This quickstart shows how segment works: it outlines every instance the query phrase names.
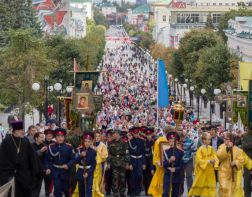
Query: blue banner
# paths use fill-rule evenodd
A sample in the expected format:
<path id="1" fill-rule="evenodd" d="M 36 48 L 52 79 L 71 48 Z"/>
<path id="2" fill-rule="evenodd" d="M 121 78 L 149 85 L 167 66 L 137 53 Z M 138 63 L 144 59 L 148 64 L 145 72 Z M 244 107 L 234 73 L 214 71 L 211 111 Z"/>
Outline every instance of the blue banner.
<path id="1" fill-rule="evenodd" d="M 167 107 L 168 107 L 169 103 L 169 94 L 168 83 L 166 74 L 165 69 L 165 65 L 163 60 L 159 59 L 158 62 L 158 107 L 162 108 Z"/>

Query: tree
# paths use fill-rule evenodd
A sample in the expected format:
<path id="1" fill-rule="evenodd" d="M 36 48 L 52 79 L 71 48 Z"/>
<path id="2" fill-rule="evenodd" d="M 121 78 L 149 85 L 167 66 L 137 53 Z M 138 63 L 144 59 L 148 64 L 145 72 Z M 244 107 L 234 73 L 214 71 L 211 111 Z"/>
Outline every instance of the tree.
<path id="1" fill-rule="evenodd" d="M 183 78 L 192 78 L 193 73 L 196 72 L 197 68 L 196 65 L 198 61 L 201 51 L 205 48 L 209 48 L 214 46 L 218 43 L 219 43 L 223 42 L 220 36 L 217 35 L 214 31 L 206 29 L 202 30 L 194 30 L 186 34 L 180 41 L 180 43 L 178 51 L 179 55 L 181 58 L 179 62 L 179 63 L 182 62 L 184 70 L 180 73 L 184 76 L 179 79 L 181 79 L 183 83 Z M 175 68 L 178 65 L 174 65 Z M 177 73 L 179 72 L 178 70 Z"/>
<path id="2" fill-rule="evenodd" d="M 167 73 L 172 73 L 173 71 L 171 66 L 173 65 L 171 63 L 174 51 L 174 49 L 163 46 L 165 45 L 158 44 L 154 44 L 150 46 L 150 49 L 151 53 L 155 59 L 156 59 L 160 58 L 164 60 L 166 68 L 166 70 L 169 72 Z"/>
<path id="3" fill-rule="evenodd" d="M 50 77 L 56 81 L 60 79 L 64 79 L 63 82 L 66 86 L 73 82 L 73 74 L 68 71 L 73 71 L 73 62 L 74 58 L 76 59 L 80 70 L 84 70 L 88 66 L 90 70 L 95 70 L 97 65 L 101 60 L 103 55 L 105 44 L 105 32 L 103 26 L 95 26 L 95 24 L 91 23 L 92 25 L 85 38 L 79 39 L 65 39 L 60 36 L 51 36 L 46 38 L 46 45 L 48 48 L 48 56 L 53 59 L 57 61 L 58 65 L 55 70 L 50 73 Z"/>
<path id="4" fill-rule="evenodd" d="M 20 114 L 24 118 L 25 110 L 25 106 L 28 104 L 32 104 L 33 106 L 37 106 L 41 104 L 41 97 L 36 97 L 31 87 L 33 82 L 42 81 L 45 75 L 49 73 L 57 63 L 53 60 L 48 58 L 46 52 L 47 50 L 42 40 L 34 35 L 34 30 L 30 29 L 22 30 L 15 30 L 17 31 L 12 30 L 9 35 L 9 43 L 8 48 L 2 49 L 1 53 L 0 72 L 0 97 L 3 104 L 9 105 L 13 105 L 17 104 L 20 109 Z"/>
<path id="5" fill-rule="evenodd" d="M 96 24 L 97 25 L 102 25 L 106 27 L 107 29 L 108 27 L 108 23 L 106 19 L 106 18 L 98 8 L 94 8 L 94 15 L 93 17 Z"/>
<path id="6" fill-rule="evenodd" d="M 182 82 L 183 80 L 184 65 L 183 64 L 181 60 L 182 60 L 181 54 L 177 51 L 176 50 L 173 54 L 173 56 L 171 62 L 171 72 L 174 76 L 178 78 L 178 80 Z"/>
<path id="7" fill-rule="evenodd" d="M 206 88 L 210 89 L 210 85 L 214 88 L 220 87 L 220 85 L 229 81 L 232 79 L 230 63 L 230 60 L 231 56 L 225 44 L 221 43 L 218 44 L 210 48 L 206 48 L 202 50 L 201 51 L 198 62 L 197 63 L 197 67 L 196 71 L 193 76 L 195 80 L 198 83 L 195 85 L 200 85 Z M 208 97 L 209 96 L 213 96 L 213 94 L 209 93 Z"/>
<path id="8" fill-rule="evenodd" d="M 41 32 L 40 26 L 35 15 L 35 11 L 32 8 L 32 1 L 30 0 L 0 0 L 0 47 L 6 45 L 7 41 L 8 30 L 15 29 L 33 28 L 37 31 L 33 31 L 33 33 L 40 34 Z"/>
<path id="9" fill-rule="evenodd" d="M 207 17 L 206 25 L 206 29 L 214 29 L 213 21 L 212 20 L 212 16 L 210 12 Z"/>
<path id="10" fill-rule="evenodd" d="M 150 46 L 154 44 L 154 39 L 153 41 L 152 34 L 149 32 L 145 32 L 141 30 L 139 30 L 136 26 L 126 23 L 125 22 L 124 27 L 129 36 L 133 37 L 137 37 L 141 39 L 140 40 L 139 45 L 144 48 L 150 49 Z"/>

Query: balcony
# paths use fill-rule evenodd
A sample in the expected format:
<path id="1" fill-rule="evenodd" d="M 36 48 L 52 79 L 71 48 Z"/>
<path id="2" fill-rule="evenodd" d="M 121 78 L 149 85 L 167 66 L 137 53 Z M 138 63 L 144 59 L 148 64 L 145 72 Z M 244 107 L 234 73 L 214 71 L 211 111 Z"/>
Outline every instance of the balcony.
<path id="1" fill-rule="evenodd" d="M 171 26 L 170 27 L 174 29 L 204 29 L 205 27 L 205 23 L 173 23 L 169 25 Z"/>

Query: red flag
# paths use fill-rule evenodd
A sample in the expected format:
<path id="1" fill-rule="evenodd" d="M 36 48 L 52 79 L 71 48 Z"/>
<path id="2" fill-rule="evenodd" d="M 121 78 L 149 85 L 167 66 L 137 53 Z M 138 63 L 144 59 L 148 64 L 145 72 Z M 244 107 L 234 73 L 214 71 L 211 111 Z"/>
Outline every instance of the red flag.
<path id="1" fill-rule="evenodd" d="M 78 69 L 78 65 L 76 59 L 74 57 L 74 72 L 76 72 L 80 69 Z"/>

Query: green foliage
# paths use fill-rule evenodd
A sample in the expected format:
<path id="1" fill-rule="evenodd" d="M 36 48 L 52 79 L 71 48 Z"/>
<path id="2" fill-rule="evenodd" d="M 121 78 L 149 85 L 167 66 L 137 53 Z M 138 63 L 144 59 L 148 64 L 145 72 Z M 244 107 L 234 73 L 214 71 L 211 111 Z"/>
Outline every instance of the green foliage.
<path id="1" fill-rule="evenodd" d="M 105 45 L 105 32 L 103 28 L 99 26 L 94 26 L 91 22 L 92 26 L 90 29 L 90 32 L 88 32 L 85 38 L 79 39 L 65 39 L 60 36 L 51 36 L 46 38 L 46 45 L 49 49 L 48 54 L 50 58 L 54 59 L 58 62 L 58 66 L 52 73 L 51 71 L 50 77 L 56 81 L 63 78 L 63 84 L 69 85 L 71 82 L 73 85 L 73 73 L 68 72 L 73 70 L 73 60 L 75 57 L 77 62 L 80 70 L 83 70 L 87 68 L 91 70 L 95 70 L 98 64 L 102 58 Z"/>
<path id="2" fill-rule="evenodd" d="M 41 102 L 41 97 L 36 97 L 31 87 L 33 82 L 38 81 L 42 81 L 43 77 L 54 68 L 58 64 L 53 60 L 47 57 L 47 49 L 43 42 L 43 40 L 34 36 L 34 30 L 31 29 L 21 30 L 10 31 L 9 37 L 10 39 L 9 43 L 8 48 L 2 49 L 0 59 L 1 59 L 0 66 L 0 95 L 1 103 L 8 105 L 14 104 L 18 104 L 22 110 L 20 111 L 24 113 L 24 107 L 26 103 L 30 103 L 37 107 Z"/>
<path id="3" fill-rule="evenodd" d="M 166 69 L 169 72 L 167 73 L 172 73 L 171 61 L 173 57 L 174 49 L 163 46 L 165 45 L 157 44 L 153 44 L 155 45 L 151 45 L 150 49 L 151 53 L 154 58 L 155 59 L 159 59 L 157 58 L 163 59 L 165 63 Z"/>
<path id="4" fill-rule="evenodd" d="M 96 24 L 97 25 L 102 25 L 106 27 L 107 29 L 108 27 L 109 26 L 107 21 L 105 17 L 102 13 L 98 8 L 94 8 L 94 15 L 93 17 Z"/>
<path id="5" fill-rule="evenodd" d="M 36 34 L 40 34 L 41 32 L 39 24 L 35 15 L 35 11 L 32 8 L 32 1 L 30 0 L 0 0 L 0 47 L 2 47 L 6 45 L 8 40 L 8 30 L 15 29 L 21 29 L 32 28 L 34 29 L 33 33 Z"/>
<path id="6" fill-rule="evenodd" d="M 153 41 L 152 34 L 149 32 L 145 32 L 138 29 L 133 25 L 125 23 L 124 26 L 125 29 L 129 36 L 134 37 L 138 37 L 140 38 L 140 42 L 139 45 L 144 48 L 150 49 L 150 46 L 154 44 L 154 39 Z"/>
<path id="7" fill-rule="evenodd" d="M 179 56 L 182 59 L 178 60 L 178 61 L 180 66 L 177 67 L 175 63 L 174 68 L 174 72 L 183 74 L 183 76 L 177 76 L 180 80 L 182 83 L 184 78 L 192 78 L 192 76 L 196 70 L 197 69 L 196 65 L 198 61 L 200 53 L 201 50 L 214 46 L 218 43 L 222 42 L 221 37 L 219 37 L 216 33 L 211 30 L 204 29 L 206 30 L 194 30 L 186 34 L 180 41 L 180 46 L 178 50 Z M 181 69 L 183 66 L 183 73 L 181 73 Z M 181 65 L 180 63 L 181 61 L 182 63 Z"/>
<path id="8" fill-rule="evenodd" d="M 228 20 L 233 19 L 237 16 L 252 16 L 252 10 L 250 9 L 243 8 L 243 9 L 236 10 L 232 10 L 228 12 L 227 12 L 222 16 L 221 16 L 218 28 L 219 28 L 220 33 L 225 39 L 225 35 L 224 30 L 228 28 Z"/>
<path id="9" fill-rule="evenodd" d="M 178 50 L 174 52 L 172 60 L 172 72 L 177 79 L 183 84 L 185 79 L 192 79 L 192 84 L 188 85 L 194 85 L 198 88 L 196 91 L 196 95 L 200 88 L 208 89 L 220 87 L 224 83 L 229 82 L 232 78 L 231 67 L 230 65 L 232 57 L 222 39 L 218 34 L 209 29 L 202 30 L 195 30 L 188 33 L 180 40 L 180 45 Z M 212 84 L 212 87 L 209 85 Z"/>
<path id="10" fill-rule="evenodd" d="M 226 46 L 222 43 L 221 43 L 209 48 L 205 48 L 205 49 L 201 51 L 198 62 L 197 63 L 197 68 L 195 73 L 194 74 L 193 79 L 197 82 L 198 86 L 199 84 L 206 88 L 209 88 L 209 84 L 212 84 L 212 87 L 220 87 L 220 84 L 226 83 L 232 79 L 231 77 L 231 73 L 230 60 L 231 56 Z"/>

